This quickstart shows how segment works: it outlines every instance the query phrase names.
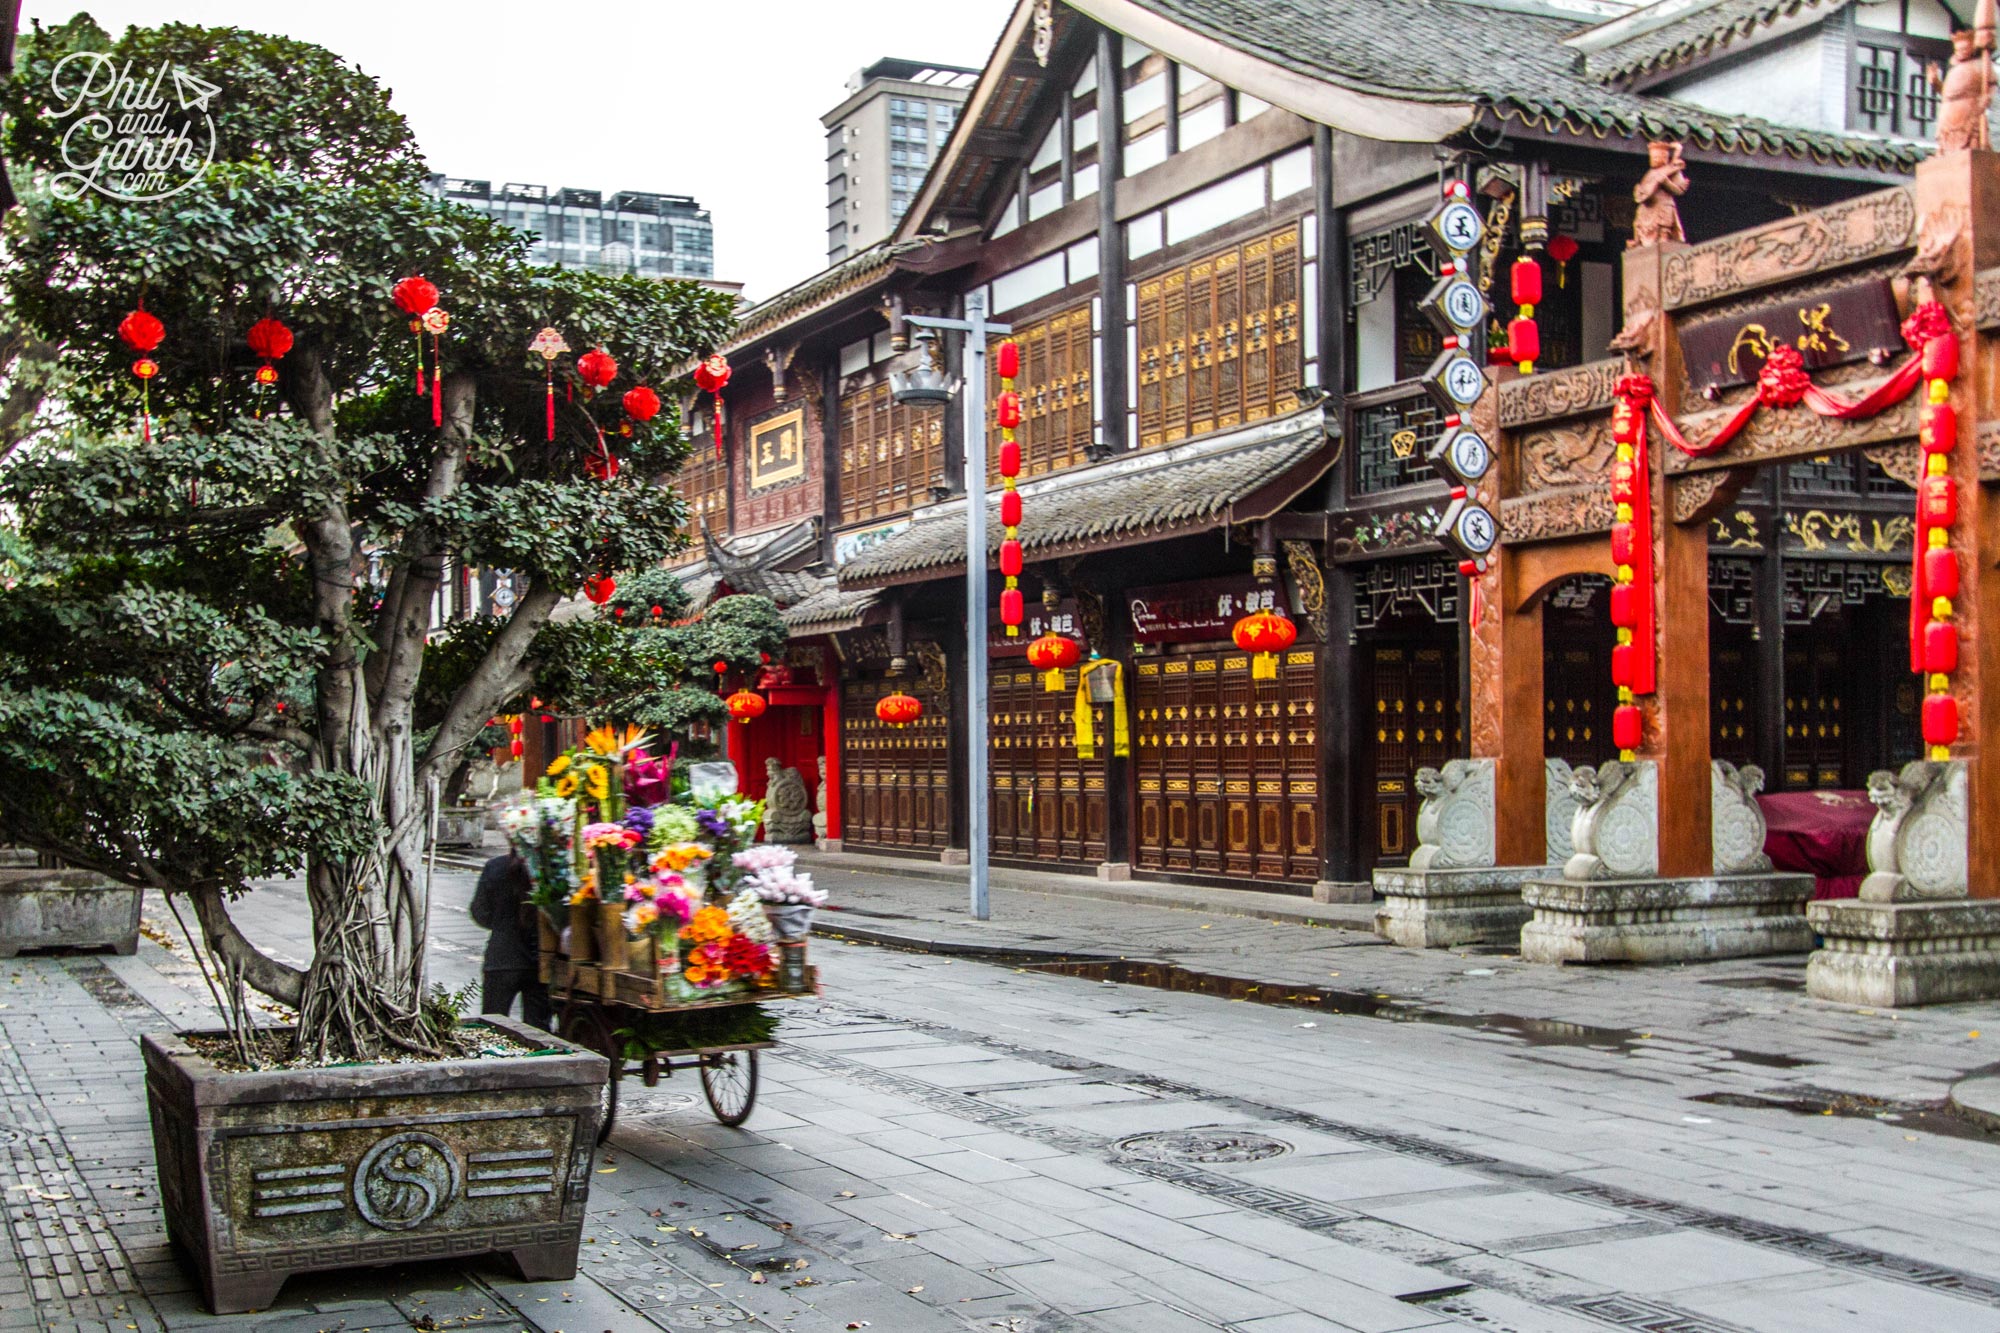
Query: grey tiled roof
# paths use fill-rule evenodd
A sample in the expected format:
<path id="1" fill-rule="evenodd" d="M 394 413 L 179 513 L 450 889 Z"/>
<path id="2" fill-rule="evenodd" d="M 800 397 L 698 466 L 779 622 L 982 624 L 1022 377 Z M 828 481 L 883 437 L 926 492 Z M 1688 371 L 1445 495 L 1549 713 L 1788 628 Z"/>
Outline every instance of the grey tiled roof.
<path id="1" fill-rule="evenodd" d="M 1286 70 L 1353 90 L 1409 102 L 1483 104 L 1501 119 L 1592 138 L 1674 138 L 1714 151 L 1767 153 L 1807 161 L 1883 170 L 1910 171 L 1930 150 L 1921 144 L 1832 134 L 1721 114 L 1689 104 L 1614 88 L 1588 72 L 1584 52 L 1564 43 L 1587 25 L 1542 9 L 1456 0 L 1132 0 L 1163 18 Z"/>
<path id="2" fill-rule="evenodd" d="M 939 238 L 925 237 L 906 241 L 884 240 L 841 261 L 741 313 L 735 329 L 724 346 L 725 351 L 748 343 L 816 307 L 832 302 L 863 286 L 891 267 L 897 258 L 934 246 Z"/>
<path id="3" fill-rule="evenodd" d="M 1646 27 L 1646 9 L 1602 27 L 1612 29 L 1617 23 L 1634 27 L 1633 35 L 1599 45 L 1586 38 L 1576 44 L 1587 50 L 1586 67 L 1591 76 L 1610 81 L 1623 80 L 1673 68 L 1688 61 L 1723 51 L 1738 41 L 1755 36 L 1760 30 L 1799 16 L 1826 17 L 1843 8 L 1848 0 L 1686 0 L 1665 0 L 1647 8 L 1670 11 L 1664 21 Z"/>
<path id="4" fill-rule="evenodd" d="M 873 590 L 841 590 L 831 578 L 819 580 L 821 586 L 810 596 L 781 610 L 780 617 L 795 638 L 856 628 L 863 623 L 867 612 L 881 595 Z"/>
<path id="5" fill-rule="evenodd" d="M 1114 460 L 1037 479 L 1023 485 L 1024 518 L 1019 537 L 1030 561 L 1074 549 L 1126 544 L 1268 516 L 1324 471 L 1334 456 L 1323 409 L 1315 407 L 1187 444 L 1129 454 Z M 936 508 L 836 569 L 842 588 L 893 583 L 928 574 L 944 575 L 963 569 L 966 541 L 965 505 L 962 500 Z M 1238 503 L 1289 479 L 1294 484 L 1252 513 L 1237 509 Z M 997 500 L 988 505 L 988 548 L 996 556 L 1001 539 Z"/>

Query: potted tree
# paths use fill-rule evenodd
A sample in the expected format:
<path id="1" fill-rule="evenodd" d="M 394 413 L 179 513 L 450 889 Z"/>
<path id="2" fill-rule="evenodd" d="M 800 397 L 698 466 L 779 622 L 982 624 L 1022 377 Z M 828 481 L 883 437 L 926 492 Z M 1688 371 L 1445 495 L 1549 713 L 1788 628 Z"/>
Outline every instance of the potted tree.
<path id="1" fill-rule="evenodd" d="M 441 1254 L 511 1251 L 531 1278 L 574 1271 L 605 1063 L 505 1021 L 466 1028 L 426 984 L 427 856 L 438 792 L 501 705 L 562 664 L 550 613 L 581 588 L 657 562 L 684 541 L 685 506 L 665 484 L 685 453 L 669 378 L 728 330 L 730 299 L 696 285 L 532 267 L 521 235 L 433 196 L 409 129 L 376 82 L 320 47 L 231 29 L 135 28 L 114 41 L 83 19 L 26 39 L 7 95 L 8 164 L 28 177 L 26 209 L 12 220 L 3 278 L 18 319 L 63 363 L 67 436 L 19 451 L 0 478 L 0 505 L 17 527 L 17 575 L 0 590 L 0 836 L 188 905 L 220 974 L 221 1030 L 146 1041 L 148 1087 L 168 1231 L 193 1259 L 217 1312 L 267 1305 L 288 1273 Z M 143 203 L 56 188 L 64 126 L 51 79 L 58 60 L 81 49 L 139 71 L 181 68 L 213 85 L 214 163 L 172 197 Z M 314 953 L 302 968 L 261 951 L 231 920 L 231 902 L 262 876 L 304 874 Z M 517 599 L 457 639 L 463 658 L 448 691 L 426 693 L 435 600 L 467 570 L 508 570 Z M 251 1029 L 252 990 L 297 1014 L 283 1030 Z M 394 294 L 417 275 L 434 287 L 441 320 Z M 542 328 L 574 348 L 547 361 L 527 350 Z M 666 410 L 627 411 L 623 395 L 645 384 Z"/>

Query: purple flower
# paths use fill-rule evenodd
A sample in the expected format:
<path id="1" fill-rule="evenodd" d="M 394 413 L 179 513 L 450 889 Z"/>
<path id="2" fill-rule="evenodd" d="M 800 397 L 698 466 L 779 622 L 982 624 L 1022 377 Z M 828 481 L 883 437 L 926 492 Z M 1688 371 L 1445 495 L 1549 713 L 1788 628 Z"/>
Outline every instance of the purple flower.
<path id="1" fill-rule="evenodd" d="M 627 811 L 622 821 L 623 825 L 639 835 L 642 840 L 651 832 L 654 822 L 654 816 L 649 808 L 642 806 L 632 806 Z"/>
<path id="2" fill-rule="evenodd" d="M 696 819 L 700 828 L 712 838 L 723 839 L 729 837 L 730 829 L 728 821 L 715 811 L 703 809 L 697 812 Z"/>

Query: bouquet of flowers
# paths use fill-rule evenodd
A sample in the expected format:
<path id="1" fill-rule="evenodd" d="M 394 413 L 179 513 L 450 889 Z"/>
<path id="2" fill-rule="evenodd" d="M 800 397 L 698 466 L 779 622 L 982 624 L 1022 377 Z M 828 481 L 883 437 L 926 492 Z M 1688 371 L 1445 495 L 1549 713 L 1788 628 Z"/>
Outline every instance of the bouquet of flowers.
<path id="1" fill-rule="evenodd" d="M 754 894 L 781 940 L 794 941 L 806 938 L 815 909 L 826 902 L 827 893 L 814 887 L 811 876 L 796 871 L 796 853 L 789 848 L 775 845 L 760 845 L 735 854 L 731 860 L 743 876 L 739 883 L 745 894 Z"/>
<path id="2" fill-rule="evenodd" d="M 681 954 L 680 978 L 696 991 L 711 991 L 738 981 L 763 982 L 774 970 L 775 963 L 767 944 L 736 931 L 727 908 L 712 905 L 699 908 L 680 932 Z"/>
<path id="3" fill-rule="evenodd" d="M 694 810 L 682 805 L 669 804 L 653 807 L 651 811 L 652 825 L 646 840 L 648 848 L 657 849 L 676 844 L 693 844 L 701 832 Z"/>
<path id="4" fill-rule="evenodd" d="M 532 885 L 528 898 L 558 926 L 564 906 L 583 885 L 572 856 L 576 802 L 554 794 L 546 780 L 533 796 L 525 796 L 504 811 L 500 820 L 514 851 L 527 863 Z"/>
<path id="5" fill-rule="evenodd" d="M 682 928 L 693 919 L 698 894 L 691 894 L 681 876 L 669 874 L 652 881 L 636 881 L 625 888 L 624 899 L 629 904 L 625 916 L 625 926 L 629 935 L 650 936 L 657 942 L 664 945 L 677 939 Z M 671 947 L 663 952 L 672 953 Z"/>

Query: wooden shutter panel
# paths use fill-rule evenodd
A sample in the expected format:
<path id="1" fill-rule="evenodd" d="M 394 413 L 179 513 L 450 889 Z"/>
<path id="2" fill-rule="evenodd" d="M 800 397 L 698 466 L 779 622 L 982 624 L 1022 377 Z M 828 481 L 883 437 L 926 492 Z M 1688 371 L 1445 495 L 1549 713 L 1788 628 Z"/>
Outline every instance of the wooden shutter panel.
<path id="1" fill-rule="evenodd" d="M 1163 443 L 1165 436 L 1163 369 L 1164 281 L 1155 279 L 1139 284 L 1137 329 L 1138 411 L 1141 447 L 1149 447 Z"/>

